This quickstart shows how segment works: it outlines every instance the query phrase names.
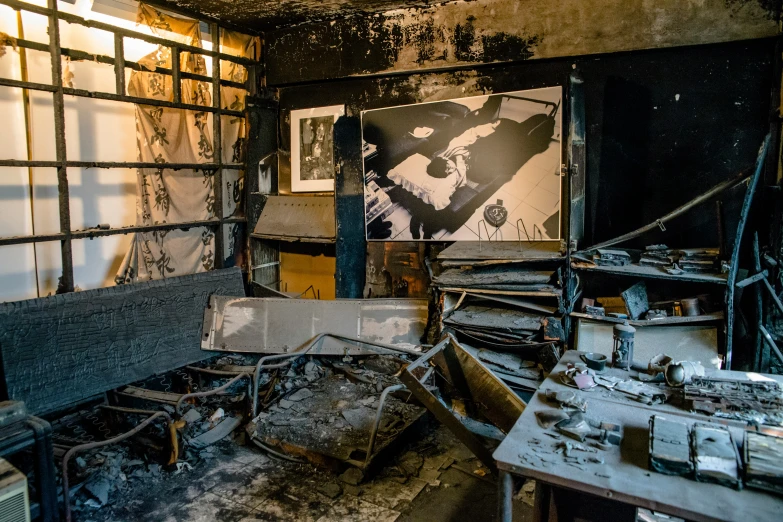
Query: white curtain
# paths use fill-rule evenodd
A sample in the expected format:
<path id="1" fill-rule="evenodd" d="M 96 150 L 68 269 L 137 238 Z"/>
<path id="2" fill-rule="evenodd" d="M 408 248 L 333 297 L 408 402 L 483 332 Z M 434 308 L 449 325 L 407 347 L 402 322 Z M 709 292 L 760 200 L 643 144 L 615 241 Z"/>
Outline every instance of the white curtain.
<path id="1" fill-rule="evenodd" d="M 179 169 L 138 169 L 137 186 L 137 225 L 148 225 L 214 219 L 217 214 L 215 207 L 215 190 L 223 190 L 223 212 L 226 217 L 242 213 L 243 171 L 223 169 L 223 187 L 214 187 L 214 171 L 206 169 Z M 164 163 L 215 163 L 212 131 L 213 117 L 211 113 L 142 105 L 136 105 L 136 122 L 138 161 Z M 215 229 L 200 227 L 185 231 L 177 230 L 137 233 L 117 276 L 117 283 L 141 281 L 188 274 L 210 270 L 215 266 Z M 158 67 L 171 68 L 171 52 L 169 47 L 160 47 L 138 62 L 148 71 L 133 71 L 127 88 L 130 96 L 173 101 L 172 76 L 154 72 Z M 201 34 L 198 21 L 171 16 L 143 3 L 139 7 L 138 22 L 149 26 L 160 36 L 201 48 Z M 242 161 L 243 144 L 246 134 L 246 123 L 244 117 L 222 116 L 222 162 L 237 163 Z M 228 54 L 257 58 L 260 43 L 258 38 L 223 30 L 221 36 L 221 51 Z M 181 81 L 181 103 L 206 106 L 212 105 L 211 83 L 187 79 Z M 223 108 L 239 111 L 244 110 L 246 90 L 230 87 L 221 87 L 221 104 Z M 181 71 L 210 76 L 203 55 L 183 51 L 180 57 Z M 238 224 L 222 229 L 228 257 L 234 256 L 234 264 L 242 264 Z M 243 66 L 221 61 L 221 78 L 239 82 L 246 81 L 247 71 Z"/>

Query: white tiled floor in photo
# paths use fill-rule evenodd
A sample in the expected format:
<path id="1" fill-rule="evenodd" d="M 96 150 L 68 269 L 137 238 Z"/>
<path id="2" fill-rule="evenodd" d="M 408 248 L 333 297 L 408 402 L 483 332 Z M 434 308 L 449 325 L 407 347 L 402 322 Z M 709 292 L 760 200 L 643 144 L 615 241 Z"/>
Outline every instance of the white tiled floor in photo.
<path id="1" fill-rule="evenodd" d="M 483 218 L 484 206 L 502 199 L 504 207 L 508 210 L 508 220 L 497 230 L 487 225 L 486 232 L 482 223 L 481 238 L 486 240 L 488 232 L 492 241 L 499 240 L 514 241 L 520 238 L 526 239 L 524 230 L 532 239 L 536 228 L 535 237 L 540 238 L 543 232 L 543 239 L 559 239 L 547 235 L 543 226 L 544 221 L 559 210 L 561 182 L 560 169 L 560 141 L 552 141 L 548 150 L 531 158 L 511 179 L 490 196 L 456 232 L 450 234 L 444 229 L 433 234 L 433 240 L 465 240 L 474 241 L 479 239 L 478 227 Z M 404 207 L 398 206 L 386 220 L 392 222 L 392 240 L 412 240 L 409 227 L 411 215 Z M 519 226 L 521 232 L 517 233 L 517 223 L 520 218 L 524 224 Z"/>
<path id="2" fill-rule="evenodd" d="M 539 239 L 559 239 L 559 230 L 548 234 L 543 224 L 549 218 L 559 211 L 561 202 L 561 107 L 558 111 L 553 135 L 547 150 L 532 157 L 516 172 L 512 178 L 488 197 L 465 223 L 452 234 L 443 229 L 433 234 L 432 240 L 470 240 L 486 239 L 488 234 L 492 240 L 514 241 L 528 237 Z M 520 122 L 543 110 L 540 104 L 522 100 L 506 99 L 500 109 L 500 117 Z M 394 212 L 386 220 L 392 222 L 392 233 L 390 239 L 399 241 L 412 240 L 410 229 L 411 214 L 403 207 L 398 205 Z M 482 223 L 484 206 L 501 201 L 508 212 L 507 222 L 497 229 Z M 561 92 L 559 88 L 527 91 L 523 93 L 509 93 L 558 104 L 561 99 Z M 523 222 L 517 225 L 519 219 Z"/>

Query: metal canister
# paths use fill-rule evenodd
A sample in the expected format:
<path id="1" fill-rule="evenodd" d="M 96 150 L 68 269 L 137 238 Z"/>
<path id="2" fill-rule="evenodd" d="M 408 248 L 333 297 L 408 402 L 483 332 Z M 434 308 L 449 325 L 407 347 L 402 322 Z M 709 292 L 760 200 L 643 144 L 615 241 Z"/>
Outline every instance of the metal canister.
<path id="1" fill-rule="evenodd" d="M 700 315 L 700 305 L 698 297 L 694 297 L 680 300 L 682 311 L 682 316 L 696 316 Z"/>
<path id="2" fill-rule="evenodd" d="M 633 355 L 635 332 L 636 330 L 626 321 L 621 324 L 615 324 L 613 328 L 613 340 L 612 367 L 629 370 L 633 361 Z"/>

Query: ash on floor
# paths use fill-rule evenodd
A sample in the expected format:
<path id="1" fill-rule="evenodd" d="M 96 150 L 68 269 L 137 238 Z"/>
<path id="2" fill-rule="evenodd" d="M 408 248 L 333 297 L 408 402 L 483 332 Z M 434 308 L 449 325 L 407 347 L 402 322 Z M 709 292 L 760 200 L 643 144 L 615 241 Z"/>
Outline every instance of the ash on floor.
<path id="1" fill-rule="evenodd" d="M 180 466 L 180 470 L 161 471 L 156 468 L 156 473 L 128 474 L 120 487 L 113 490 L 105 507 L 95 508 L 88 491 L 78 491 L 74 522 L 123 522 L 139 520 L 153 520 L 163 522 L 181 522 L 330 521 L 417 521 L 438 522 L 470 520 L 490 521 L 496 519 L 496 487 L 493 477 L 468 450 L 444 427 L 435 427 L 423 438 L 405 448 L 370 480 L 356 485 L 349 484 L 351 478 L 322 471 L 310 465 L 286 462 L 270 458 L 259 450 L 228 439 L 213 447 L 214 458 L 201 460 L 193 467 Z M 514 502 L 514 521 L 533 520 L 530 508 L 522 499 L 524 489 Z"/>

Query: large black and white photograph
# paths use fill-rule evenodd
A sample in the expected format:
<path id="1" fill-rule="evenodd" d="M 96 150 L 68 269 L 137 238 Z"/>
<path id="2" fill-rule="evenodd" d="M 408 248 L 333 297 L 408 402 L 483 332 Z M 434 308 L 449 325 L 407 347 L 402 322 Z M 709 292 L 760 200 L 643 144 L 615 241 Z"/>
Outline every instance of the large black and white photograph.
<path id="1" fill-rule="evenodd" d="M 291 111 L 291 146 L 292 192 L 321 192 L 334 190 L 334 161 L 333 132 L 335 120 L 344 114 L 344 106 L 333 106 Z"/>
<path id="2" fill-rule="evenodd" d="M 363 159 L 365 182 L 365 214 L 367 239 L 390 241 L 432 240 L 449 241 L 535 241 L 560 240 L 561 192 L 561 86 L 371 110 L 362 112 Z"/>

